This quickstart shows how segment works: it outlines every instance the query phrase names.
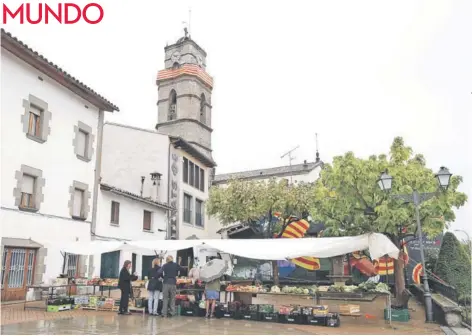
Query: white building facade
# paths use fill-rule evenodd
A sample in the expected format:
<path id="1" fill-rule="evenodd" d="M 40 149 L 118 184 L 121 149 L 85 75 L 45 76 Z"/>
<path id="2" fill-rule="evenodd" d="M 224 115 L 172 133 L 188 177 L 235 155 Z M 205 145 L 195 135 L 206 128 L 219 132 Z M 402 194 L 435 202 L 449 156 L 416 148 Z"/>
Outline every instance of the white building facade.
<path id="1" fill-rule="evenodd" d="M 98 216 L 95 239 L 108 240 L 202 239 L 211 237 L 216 230 L 208 225 L 208 219 L 205 212 L 205 204 L 207 200 L 212 167 L 210 162 L 193 146 L 183 139 L 170 136 L 151 130 L 113 123 L 105 123 L 103 130 L 103 146 L 101 168 L 101 185 L 99 199 Z M 145 276 L 155 256 L 123 251 L 116 251 L 94 257 L 93 274 L 102 277 L 115 277 L 125 259 L 131 260 L 138 276 Z M 193 259 L 200 251 L 186 252 L 183 264 L 187 263 L 189 255 Z M 202 251 L 204 258 L 213 251 Z M 155 246 L 156 251 L 160 251 L 159 246 Z"/>
<path id="2" fill-rule="evenodd" d="M 105 112 L 119 110 L 114 105 L 4 31 L 2 29 L 1 80 L 2 99 L 1 104 L 1 170 L 2 300 L 16 300 L 24 298 L 27 285 L 47 283 L 64 272 L 72 276 L 85 275 L 87 271 L 87 259 L 72 255 L 65 258 L 58 249 L 44 247 L 44 243 L 57 241 L 66 242 L 90 242 L 96 196 L 98 177 L 95 173 L 97 156 L 100 152 L 100 131 Z"/>
<path id="3" fill-rule="evenodd" d="M 105 123 L 103 130 L 103 144 L 100 189 L 98 200 L 98 216 L 94 239 L 101 240 L 153 240 L 166 238 L 169 206 L 167 200 L 168 182 L 168 155 L 170 142 L 168 136 L 159 134 L 155 131 L 136 128 L 128 126 L 110 123 Z M 93 269 L 93 275 L 108 278 L 117 278 L 122 265 L 125 260 L 131 260 L 135 271 L 141 276 L 146 273 L 154 256 L 144 255 L 128 251 L 117 251 L 94 256 Z"/>

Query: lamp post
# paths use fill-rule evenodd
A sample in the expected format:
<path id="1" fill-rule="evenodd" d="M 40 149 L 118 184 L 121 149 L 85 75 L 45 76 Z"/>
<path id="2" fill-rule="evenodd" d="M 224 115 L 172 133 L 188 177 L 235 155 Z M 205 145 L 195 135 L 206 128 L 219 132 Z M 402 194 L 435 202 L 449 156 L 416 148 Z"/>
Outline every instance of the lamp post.
<path id="1" fill-rule="evenodd" d="M 432 198 L 437 195 L 437 192 L 429 193 L 419 193 L 415 188 L 412 194 L 389 195 L 391 198 L 406 201 L 404 202 L 413 203 L 415 207 L 415 215 L 417 224 L 418 236 L 420 248 L 420 256 L 424 274 L 423 278 L 424 296 L 426 315 L 426 322 L 433 322 L 433 311 L 431 294 L 429 286 L 424 253 L 423 238 L 419 209 L 420 204 Z M 440 188 L 445 191 L 448 188 L 450 181 L 452 175 L 447 168 L 441 167 L 439 171 L 435 176 L 437 178 Z M 381 174 L 379 179 L 377 182 L 382 191 L 389 192 L 392 187 L 393 177 L 388 174 L 387 170 Z"/>

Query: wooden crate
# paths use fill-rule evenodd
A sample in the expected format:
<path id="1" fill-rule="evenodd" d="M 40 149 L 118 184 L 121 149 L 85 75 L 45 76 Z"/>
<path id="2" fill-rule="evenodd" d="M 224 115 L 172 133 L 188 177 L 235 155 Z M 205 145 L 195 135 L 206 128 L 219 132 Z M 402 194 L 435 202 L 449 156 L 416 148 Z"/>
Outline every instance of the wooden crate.
<path id="1" fill-rule="evenodd" d="M 345 305 L 339 305 L 339 311 L 340 315 L 351 316 L 361 316 L 360 305 L 348 304 Z"/>

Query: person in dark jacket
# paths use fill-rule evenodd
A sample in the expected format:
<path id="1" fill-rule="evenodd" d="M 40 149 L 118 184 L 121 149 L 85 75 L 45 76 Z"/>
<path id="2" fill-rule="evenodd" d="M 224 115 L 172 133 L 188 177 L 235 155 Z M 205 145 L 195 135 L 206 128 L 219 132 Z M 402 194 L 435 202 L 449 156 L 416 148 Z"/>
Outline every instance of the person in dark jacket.
<path id="1" fill-rule="evenodd" d="M 160 269 L 160 260 L 156 257 L 152 262 L 152 267 L 149 271 L 148 276 L 148 283 L 147 287 L 148 293 L 148 310 L 150 315 L 158 315 L 158 311 L 159 297 L 162 290 L 162 280 L 158 273 Z"/>
<path id="2" fill-rule="evenodd" d="M 175 306 L 176 284 L 176 279 L 180 272 L 184 270 L 180 265 L 174 262 L 172 256 L 167 256 L 166 262 L 159 271 L 158 274 L 163 277 L 163 302 L 162 317 L 171 317 L 175 315 Z M 179 256 L 178 262 L 181 263 L 181 259 Z"/>
<path id="3" fill-rule="evenodd" d="M 130 315 L 130 312 L 128 310 L 129 299 L 132 292 L 132 286 L 131 282 L 137 280 L 138 278 L 135 273 L 131 274 L 130 271 L 132 265 L 131 261 L 127 260 L 124 263 L 123 267 L 120 272 L 118 286 L 121 290 L 121 294 L 120 305 L 118 314 Z"/>

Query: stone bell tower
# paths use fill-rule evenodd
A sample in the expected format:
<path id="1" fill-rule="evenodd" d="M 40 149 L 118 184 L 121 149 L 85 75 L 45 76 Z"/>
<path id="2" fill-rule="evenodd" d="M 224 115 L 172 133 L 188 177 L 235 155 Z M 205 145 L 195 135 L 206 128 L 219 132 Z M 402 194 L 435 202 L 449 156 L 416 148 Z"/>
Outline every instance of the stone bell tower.
<path id="1" fill-rule="evenodd" d="M 158 72 L 156 83 L 158 87 L 158 122 L 155 128 L 162 133 L 179 137 L 193 145 L 204 155 L 212 160 L 211 137 L 212 130 L 211 125 L 211 97 L 213 85 L 213 79 L 206 71 L 206 52 L 194 41 L 190 37 L 185 29 L 185 36 L 181 38 L 174 44 L 165 47 L 165 69 Z"/>

